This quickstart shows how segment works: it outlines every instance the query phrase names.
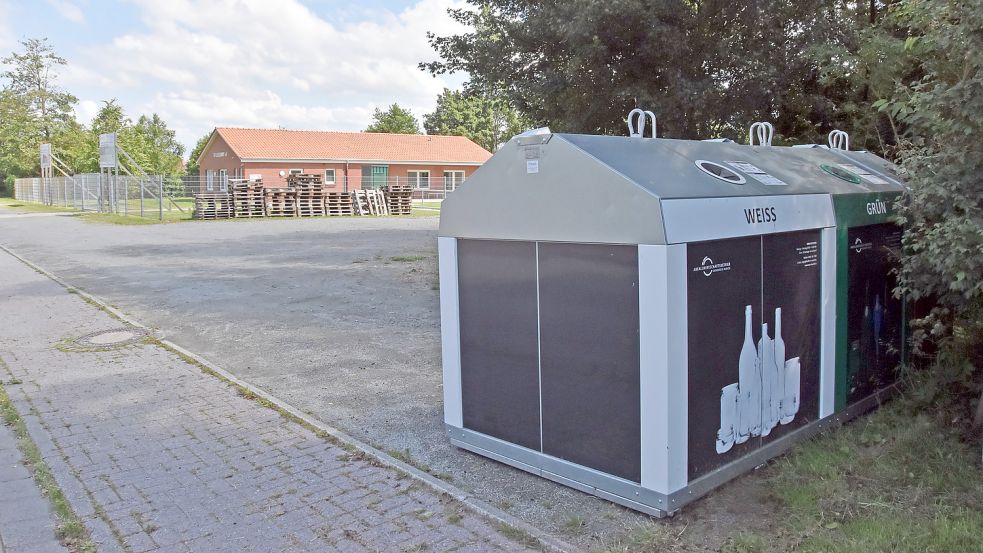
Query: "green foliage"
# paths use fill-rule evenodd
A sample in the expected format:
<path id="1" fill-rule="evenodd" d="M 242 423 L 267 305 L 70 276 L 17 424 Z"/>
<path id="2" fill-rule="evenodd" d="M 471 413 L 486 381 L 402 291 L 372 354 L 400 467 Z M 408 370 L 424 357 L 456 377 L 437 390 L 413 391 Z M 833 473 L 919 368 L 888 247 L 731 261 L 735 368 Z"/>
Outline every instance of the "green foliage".
<path id="1" fill-rule="evenodd" d="M 444 89 L 443 93 L 438 97 L 435 111 L 424 116 L 424 128 L 428 134 L 451 135 L 464 136 L 492 152 L 496 151 L 500 144 L 529 127 L 528 123 L 503 99 L 480 94 L 455 91 Z"/>
<path id="2" fill-rule="evenodd" d="M 385 111 L 376 108 L 373 117 L 373 122 L 366 128 L 365 132 L 378 133 L 413 134 L 420 134 L 420 128 L 419 123 L 410 111 L 403 108 L 396 103 L 394 103 Z"/>
<path id="3" fill-rule="evenodd" d="M 207 144 L 208 141 L 212 134 L 211 130 L 200 138 L 190 153 L 186 168 L 186 175 L 198 176 L 199 170 L 198 158 L 201 154 Z"/>

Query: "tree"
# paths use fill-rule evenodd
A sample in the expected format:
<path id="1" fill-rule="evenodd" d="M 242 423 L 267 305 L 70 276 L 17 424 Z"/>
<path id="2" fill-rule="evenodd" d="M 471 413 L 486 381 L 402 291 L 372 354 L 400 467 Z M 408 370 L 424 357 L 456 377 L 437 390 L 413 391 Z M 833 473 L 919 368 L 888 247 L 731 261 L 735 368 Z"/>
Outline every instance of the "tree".
<path id="1" fill-rule="evenodd" d="M 403 108 L 396 103 L 394 103 L 385 111 L 376 108 L 373 115 L 373 121 L 364 132 L 379 133 L 414 134 L 420 134 L 419 123 L 410 111 Z"/>
<path id="2" fill-rule="evenodd" d="M 208 132 L 199 139 L 189 155 L 186 167 L 186 174 L 192 176 L 199 176 L 199 168 L 198 159 L 207 144 L 208 141 L 211 136 L 212 132 Z"/>
<path id="3" fill-rule="evenodd" d="M 482 95 L 444 89 L 443 93 L 438 97 L 435 111 L 424 116 L 424 128 L 428 134 L 452 135 L 465 136 L 493 153 L 501 144 L 530 126 L 505 100 Z"/>
<path id="4" fill-rule="evenodd" d="M 5 88 L 22 100 L 33 117 L 43 140 L 48 141 L 67 124 L 74 120 L 73 107 L 77 100 L 74 96 L 62 90 L 55 85 L 58 67 L 66 65 L 66 60 L 56 55 L 46 39 L 31 38 L 20 42 L 24 49 L 23 53 L 14 52 L 9 56 L 2 59 L 3 63 L 12 67 L 1 75 L 10 81 Z"/>
<path id="5" fill-rule="evenodd" d="M 143 159 L 139 160 L 143 168 L 148 174 L 175 176 L 183 173 L 182 161 L 185 147 L 175 139 L 175 131 L 168 129 L 167 125 L 158 114 L 154 113 L 150 116 L 140 116 L 133 130 L 136 137 L 143 147 L 142 151 Z"/>

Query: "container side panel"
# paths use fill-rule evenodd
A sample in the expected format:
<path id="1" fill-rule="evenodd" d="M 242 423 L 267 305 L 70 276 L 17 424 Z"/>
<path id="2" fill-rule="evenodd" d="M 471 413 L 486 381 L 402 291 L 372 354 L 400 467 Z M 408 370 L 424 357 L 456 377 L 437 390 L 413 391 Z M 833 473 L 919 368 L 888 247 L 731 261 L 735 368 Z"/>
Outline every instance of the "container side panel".
<path id="1" fill-rule="evenodd" d="M 440 292 L 441 332 L 444 409 L 445 423 L 457 427 L 462 427 L 461 394 L 461 372 L 458 275 L 457 243 L 455 238 L 438 237 Z"/>
<path id="2" fill-rule="evenodd" d="M 820 419 L 830 416 L 835 411 L 835 392 L 838 373 L 836 369 L 836 353 L 837 335 L 836 322 L 837 252 L 836 244 L 837 236 L 837 228 L 826 228 L 821 230 L 822 234 L 821 251 L 822 291 L 821 312 L 822 326 L 820 375 Z"/>
<path id="3" fill-rule="evenodd" d="M 751 393 L 752 389 L 760 389 L 760 380 L 756 375 L 756 349 L 761 333 L 761 237 L 749 237 L 688 244 L 687 249 L 687 314 L 688 342 L 688 414 L 679 413 L 675 416 L 688 418 L 688 476 L 689 482 L 754 450 L 760 441 L 748 431 L 754 410 L 746 409 L 742 419 L 740 408 L 758 401 L 761 392 Z M 750 307 L 750 336 L 746 337 L 748 307 Z M 742 398 L 741 385 L 748 394 L 747 399 Z"/>
<path id="4" fill-rule="evenodd" d="M 541 451 L 537 329 L 536 246 L 533 242 L 458 240 L 459 298 L 462 406 L 464 427 L 532 449 Z"/>
<path id="5" fill-rule="evenodd" d="M 638 250 L 633 246 L 539 243 L 541 362 L 542 366 L 543 448 L 544 453 L 635 482 L 641 480 L 640 423 Z"/>
<path id="6" fill-rule="evenodd" d="M 901 300 L 894 298 L 893 291 L 897 278 L 890 272 L 894 267 L 893 257 L 900 249 L 901 229 L 892 223 L 852 227 L 847 234 L 847 285 L 846 316 L 847 320 L 846 391 L 847 403 L 853 403 L 894 382 L 897 376 L 896 372 L 900 359 L 903 317 Z"/>
<path id="7" fill-rule="evenodd" d="M 762 431 L 764 441 L 772 440 L 819 418 L 821 372 L 822 300 L 821 294 L 822 280 L 821 266 L 822 252 L 821 230 L 762 236 L 763 311 L 764 323 L 768 324 L 771 351 L 764 356 L 762 405 L 764 410 L 770 409 L 770 430 L 767 435 Z M 777 331 L 779 317 L 781 322 L 780 335 Z"/>

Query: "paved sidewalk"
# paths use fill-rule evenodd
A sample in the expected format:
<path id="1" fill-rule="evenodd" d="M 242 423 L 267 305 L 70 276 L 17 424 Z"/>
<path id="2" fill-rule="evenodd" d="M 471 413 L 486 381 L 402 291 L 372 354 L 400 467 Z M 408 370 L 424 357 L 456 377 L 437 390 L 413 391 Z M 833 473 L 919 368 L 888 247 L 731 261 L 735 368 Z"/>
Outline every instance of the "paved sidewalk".
<path id="1" fill-rule="evenodd" d="M 17 440 L 13 430 L 0 421 L 0 553 L 42 553 L 55 552 L 64 553 L 68 550 L 60 544 L 55 535 L 57 519 L 47 498 L 43 496 L 28 470 L 22 463 L 23 458 L 17 446 Z"/>
<path id="2" fill-rule="evenodd" d="M 237 394 L 235 389 L 163 348 L 144 343 L 107 351 L 72 346 L 67 340 L 89 333 L 117 328 L 124 324 L 0 251 L 0 311 L 3 315 L 0 349 L 0 379 L 19 378 L 23 383 L 7 390 L 60 485 L 102 552 L 186 551 L 513 551 L 525 549 L 503 535 L 495 524 L 400 473 L 354 455 L 275 412 Z"/>

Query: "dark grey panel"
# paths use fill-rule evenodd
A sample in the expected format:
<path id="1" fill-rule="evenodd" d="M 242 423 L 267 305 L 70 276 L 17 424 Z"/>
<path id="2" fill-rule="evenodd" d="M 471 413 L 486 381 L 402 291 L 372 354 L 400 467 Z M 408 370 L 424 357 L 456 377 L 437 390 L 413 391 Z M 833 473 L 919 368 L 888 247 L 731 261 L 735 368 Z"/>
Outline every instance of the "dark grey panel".
<path id="1" fill-rule="evenodd" d="M 539 253 L 543 444 L 544 453 L 636 482 L 640 481 L 639 329 L 637 246 L 540 243 Z"/>
<path id="2" fill-rule="evenodd" d="M 537 324 L 536 259 L 535 243 L 529 242 L 458 240 L 462 397 L 464 427 L 530 448 L 541 450 L 540 435 Z"/>

